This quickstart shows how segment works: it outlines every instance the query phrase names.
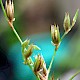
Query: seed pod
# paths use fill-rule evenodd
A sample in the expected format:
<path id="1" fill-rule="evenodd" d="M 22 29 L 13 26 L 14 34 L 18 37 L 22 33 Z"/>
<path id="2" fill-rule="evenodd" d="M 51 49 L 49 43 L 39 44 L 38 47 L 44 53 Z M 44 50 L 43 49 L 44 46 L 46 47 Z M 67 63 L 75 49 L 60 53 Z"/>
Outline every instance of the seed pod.
<path id="1" fill-rule="evenodd" d="M 41 67 L 42 68 L 44 61 L 42 57 L 38 54 L 36 58 L 36 60 L 34 64 L 34 72 L 37 73 L 35 72 L 40 71 Z"/>
<path id="2" fill-rule="evenodd" d="M 13 0 L 6 0 L 5 8 L 7 16 L 10 22 L 13 22 L 14 18 L 14 7 Z"/>
<path id="3" fill-rule="evenodd" d="M 51 32 L 52 42 L 53 42 L 55 46 L 59 45 L 60 41 L 60 34 L 58 24 L 57 26 L 55 25 L 51 25 Z"/>
<path id="4" fill-rule="evenodd" d="M 70 20 L 69 13 L 65 13 L 64 24 L 63 24 L 65 32 L 68 32 L 71 28 L 70 24 Z"/>
<path id="5" fill-rule="evenodd" d="M 28 49 L 27 51 L 25 47 L 24 56 L 24 57 L 26 61 L 28 57 L 29 58 L 32 54 L 33 49 L 33 45 L 31 44 Z"/>

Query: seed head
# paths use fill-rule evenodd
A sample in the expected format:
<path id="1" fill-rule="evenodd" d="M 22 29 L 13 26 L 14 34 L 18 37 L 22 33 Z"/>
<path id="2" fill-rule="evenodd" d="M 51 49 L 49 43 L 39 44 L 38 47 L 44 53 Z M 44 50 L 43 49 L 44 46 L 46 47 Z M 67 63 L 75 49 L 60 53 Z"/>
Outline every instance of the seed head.
<path id="1" fill-rule="evenodd" d="M 36 57 L 36 60 L 34 64 L 34 71 L 35 73 L 39 71 L 43 68 L 44 59 L 40 56 L 40 55 L 39 53 Z"/>
<path id="2" fill-rule="evenodd" d="M 55 25 L 51 25 L 51 33 L 52 41 L 56 47 L 57 46 L 58 46 L 60 42 L 60 34 L 58 24 L 57 26 Z"/>
<path id="3" fill-rule="evenodd" d="M 65 13 L 64 24 L 63 24 L 65 32 L 68 32 L 71 28 L 70 24 L 70 20 L 69 13 Z"/>
<path id="4" fill-rule="evenodd" d="M 5 8 L 7 16 L 10 22 L 13 22 L 14 20 L 14 7 L 13 0 L 6 0 Z"/>
<path id="5" fill-rule="evenodd" d="M 33 49 L 33 45 L 31 44 L 28 49 L 27 51 L 25 47 L 24 54 L 25 60 L 27 60 L 32 54 Z"/>

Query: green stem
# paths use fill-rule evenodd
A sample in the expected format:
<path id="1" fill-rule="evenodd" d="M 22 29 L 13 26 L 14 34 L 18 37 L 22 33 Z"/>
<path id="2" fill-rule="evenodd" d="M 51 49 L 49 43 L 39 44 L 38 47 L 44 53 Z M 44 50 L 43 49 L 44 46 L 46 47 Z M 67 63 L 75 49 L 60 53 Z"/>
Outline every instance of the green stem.
<path id="1" fill-rule="evenodd" d="M 14 33 L 20 42 L 22 46 L 22 44 L 23 43 L 20 37 L 14 27 L 12 23 L 8 21 L 9 24 Z"/>
<path id="2" fill-rule="evenodd" d="M 5 9 L 3 5 L 2 0 L 0 0 L 0 2 L 2 9 L 3 12 L 6 20 L 8 21 L 8 23 L 16 36 L 20 42 L 22 46 L 23 43 L 20 37 L 14 27 L 12 23 L 10 22 L 9 21 L 5 11 Z M 33 72 L 34 72 L 32 66 L 30 64 L 29 66 Z M 39 76 L 35 76 L 39 79 L 37 80 L 41 80 L 37 77 Z M 36 73 L 34 73 L 34 74 L 35 74 Z"/>
<path id="3" fill-rule="evenodd" d="M 50 72 L 52 65 L 53 62 L 56 54 L 56 50 L 57 51 L 55 47 L 54 53 L 52 57 L 52 59 L 49 66 L 48 70 L 48 74 Z M 62 41 L 64 37 L 65 37 L 67 33 L 65 32 L 61 38 L 61 42 Z"/>
<path id="4" fill-rule="evenodd" d="M 61 42 L 66 35 L 66 31 L 61 38 Z"/>
<path id="5" fill-rule="evenodd" d="M 56 48 L 54 51 L 54 55 L 53 53 L 52 59 L 49 66 L 48 70 L 48 74 L 49 74 L 52 66 L 52 64 L 54 60 L 56 53 Z"/>
<path id="6" fill-rule="evenodd" d="M 79 71 L 75 73 L 69 80 L 71 80 L 80 73 L 80 71 Z"/>
<path id="7" fill-rule="evenodd" d="M 52 65 L 52 64 L 54 60 L 54 58 L 56 54 L 56 47 L 53 55 L 52 58 L 52 59 L 49 66 L 48 71 L 50 72 Z M 64 33 L 61 39 L 61 41 L 62 41 L 66 34 L 67 33 Z"/>
<path id="8" fill-rule="evenodd" d="M 13 31 L 20 42 L 22 46 L 22 42 L 23 43 L 20 37 L 16 31 L 14 27 L 13 26 Z"/>
<path id="9" fill-rule="evenodd" d="M 39 80 L 41 79 L 37 76 L 36 75 L 37 79 L 38 80 Z"/>
<path id="10" fill-rule="evenodd" d="M 55 48 L 54 53 L 52 57 L 52 59 L 49 66 L 48 70 L 48 74 L 49 74 L 52 66 L 52 64 L 56 55 L 56 50 L 57 52 L 56 48 L 55 46 Z M 65 32 L 62 37 L 61 39 L 61 43 L 63 39 L 67 33 Z"/>
<path id="11" fill-rule="evenodd" d="M 2 0 L 0 0 L 0 5 L 1 3 L 2 10 L 6 19 L 7 20 L 8 20 L 5 10 L 3 5 Z"/>
<path id="12" fill-rule="evenodd" d="M 1 5 L 2 9 L 3 12 L 5 17 L 13 31 L 20 42 L 22 44 L 23 43 L 20 37 L 16 31 L 12 23 L 9 22 L 7 16 L 3 5 L 2 0 L 0 0 Z"/>
<path id="13" fill-rule="evenodd" d="M 67 34 L 69 33 L 71 29 L 69 29 L 69 30 L 65 32 L 61 38 L 61 42 L 63 39 L 66 35 Z"/>

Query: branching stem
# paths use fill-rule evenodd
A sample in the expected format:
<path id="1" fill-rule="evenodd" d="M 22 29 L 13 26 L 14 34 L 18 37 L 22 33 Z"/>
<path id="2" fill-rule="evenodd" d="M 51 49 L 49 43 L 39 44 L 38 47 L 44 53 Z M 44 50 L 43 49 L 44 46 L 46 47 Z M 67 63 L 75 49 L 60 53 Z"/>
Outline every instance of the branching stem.
<path id="1" fill-rule="evenodd" d="M 66 35 L 66 34 L 65 32 L 61 38 L 61 43 L 63 39 Z"/>
<path id="2" fill-rule="evenodd" d="M 52 57 L 52 59 L 49 66 L 48 71 L 48 75 L 49 75 L 52 65 L 53 62 L 56 55 L 56 50 L 57 52 L 56 48 L 56 46 L 54 52 L 54 53 Z M 66 35 L 68 33 L 64 33 L 62 37 L 61 38 L 61 42 L 59 43 L 61 43 L 63 39 Z M 58 47 L 59 47 L 59 46 L 58 45 Z"/>
<path id="3" fill-rule="evenodd" d="M 8 19 L 7 15 L 6 15 L 6 12 L 2 2 L 3 3 L 2 0 L 0 0 L 1 7 L 4 14 L 4 16 L 7 22 L 7 21 L 12 30 L 18 39 L 22 46 L 23 43 L 20 37 L 15 29 L 13 25 L 13 22 L 10 22 Z M 56 51 L 57 51 L 55 47 L 54 54 L 53 55 L 48 69 L 48 75 L 49 75 L 50 71 L 51 70 L 52 64 L 56 55 Z M 60 43 L 61 43 L 64 37 L 66 36 L 67 33 L 70 31 L 71 29 L 68 32 L 65 32 L 61 38 Z M 72 80 L 74 77 L 80 73 L 80 71 L 79 71 L 73 75 L 69 80 Z M 76 20 L 78 13 L 79 10 L 78 9 L 76 14 L 74 18 Z M 31 65 L 28 66 L 33 70 L 33 67 Z M 38 76 L 36 76 L 38 78 L 38 80 L 40 80 L 40 78 Z M 71 28 L 74 26 L 71 26 Z M 77 22 L 76 21 L 74 23 Z M 58 46 L 59 47 L 59 46 Z M 34 72 L 34 71 L 33 71 Z M 35 73 L 34 74 L 35 74 Z"/>
<path id="4" fill-rule="evenodd" d="M 51 61 L 48 69 L 48 73 L 49 75 L 52 65 L 52 64 L 56 55 L 56 50 L 55 48 L 54 53 L 52 57 L 52 60 Z"/>

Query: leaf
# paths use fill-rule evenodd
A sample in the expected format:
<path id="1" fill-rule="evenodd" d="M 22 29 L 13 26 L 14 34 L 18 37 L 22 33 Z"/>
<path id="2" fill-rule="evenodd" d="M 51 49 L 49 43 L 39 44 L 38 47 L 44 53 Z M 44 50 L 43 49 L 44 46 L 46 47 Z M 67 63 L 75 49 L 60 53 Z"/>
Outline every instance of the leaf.
<path id="1" fill-rule="evenodd" d="M 41 50 L 37 45 L 33 45 L 33 49 L 37 50 Z"/>
<path id="2" fill-rule="evenodd" d="M 78 8 L 73 18 L 72 24 L 72 28 L 74 26 L 78 16 L 79 10 Z"/>
<path id="3" fill-rule="evenodd" d="M 30 41 L 31 40 L 25 40 L 22 45 L 22 47 L 26 47 L 25 48 L 29 45 Z"/>

